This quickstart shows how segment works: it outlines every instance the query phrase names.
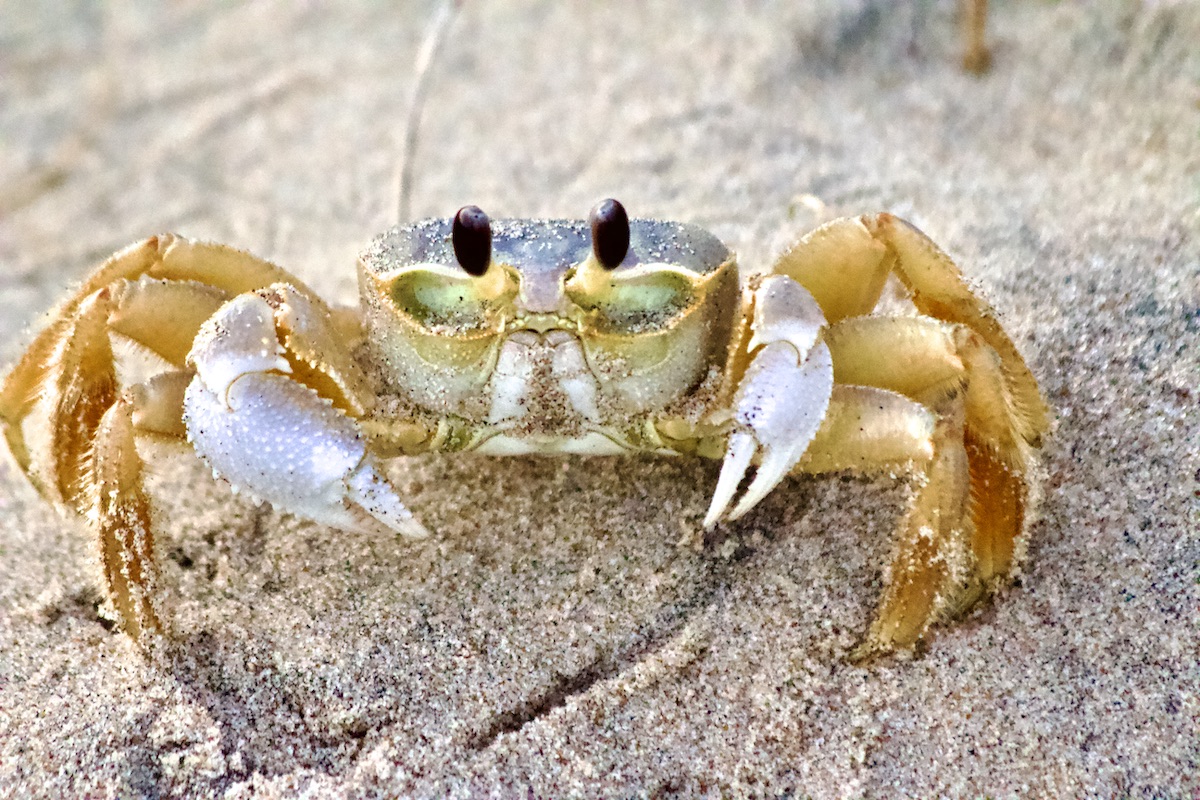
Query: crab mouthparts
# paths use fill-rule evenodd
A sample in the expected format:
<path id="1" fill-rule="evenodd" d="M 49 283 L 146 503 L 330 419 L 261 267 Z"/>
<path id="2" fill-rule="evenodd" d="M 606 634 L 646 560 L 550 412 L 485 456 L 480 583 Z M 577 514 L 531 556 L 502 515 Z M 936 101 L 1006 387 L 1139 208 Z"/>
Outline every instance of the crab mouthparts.
<path id="1" fill-rule="evenodd" d="M 557 323 L 544 333 L 527 327 L 510 334 L 502 344 L 490 383 L 490 408 L 487 420 L 489 424 L 524 425 L 548 428 L 583 422 L 600 423 L 601 417 L 597 403 L 600 387 L 587 362 L 580 339 Z"/>
<path id="2" fill-rule="evenodd" d="M 534 313 L 532 314 L 525 314 L 515 318 L 509 323 L 509 330 L 515 335 L 526 331 L 538 334 L 543 334 L 554 331 L 577 333 L 580 329 L 579 323 L 567 317 L 554 313 Z"/>

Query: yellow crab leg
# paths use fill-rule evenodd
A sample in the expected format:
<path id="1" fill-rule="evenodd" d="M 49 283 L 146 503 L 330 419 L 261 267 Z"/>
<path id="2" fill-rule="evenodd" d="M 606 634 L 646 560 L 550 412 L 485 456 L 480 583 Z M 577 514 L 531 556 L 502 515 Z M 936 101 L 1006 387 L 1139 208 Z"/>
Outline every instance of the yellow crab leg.
<path id="1" fill-rule="evenodd" d="M 153 602 L 158 573 L 154 552 L 150 505 L 142 486 L 143 463 L 135 448 L 134 402 L 124 395 L 104 414 L 97 431 L 90 466 L 95 495 L 89 521 L 98 536 L 102 570 L 109 596 L 126 632 L 136 641 L 142 639 L 144 633 L 159 629 L 159 615 Z"/>
<path id="2" fill-rule="evenodd" d="M 107 299 L 95 299 L 98 293 L 137 283 L 142 276 L 194 286 L 190 299 L 171 300 L 150 289 L 140 298 L 130 297 L 123 311 L 120 297 L 115 304 L 119 317 L 116 327 L 137 326 L 145 314 L 160 314 L 141 324 L 141 331 L 128 329 L 127 334 L 147 347 L 168 348 L 170 353 L 159 353 L 181 367 L 187 347 L 199 326 L 198 313 L 212 304 L 202 295 L 215 293 L 225 297 L 278 282 L 287 282 L 319 303 L 315 295 L 283 270 L 244 252 L 226 246 L 193 242 L 168 233 L 142 241 L 116 253 L 87 277 L 77 292 L 54 312 L 52 323 L 37 336 L 0 387 L 0 426 L 16 462 L 42 492 L 58 503 L 67 499 L 58 491 L 59 480 L 47 481 L 33 463 L 22 426 L 38 404 L 60 391 L 81 392 L 90 380 L 102 395 L 104 379 L 112 359 L 109 347 L 98 339 L 106 337 L 110 321 L 94 307 L 98 303 L 113 308 Z M 62 418 L 90 413 L 89 421 L 78 419 L 75 424 L 91 432 L 103 410 L 116 398 L 111 391 L 97 414 L 78 407 Z M 59 460 L 76 458 L 71 444 Z M 87 404 L 91 401 L 72 397 L 70 402 Z M 90 435 L 77 440 L 87 445 Z"/>
<path id="3" fill-rule="evenodd" d="M 86 456 L 91 450 L 94 434 L 102 416 L 116 399 L 118 392 L 111 348 L 105 328 L 111 305 L 107 292 L 100 291 L 87 298 L 64 330 L 49 355 L 50 366 L 43 377 L 40 394 L 33 395 L 33 400 L 42 407 L 34 414 L 32 427 L 45 426 L 44 437 L 48 444 L 48 457 L 45 461 L 28 463 L 29 475 L 39 489 L 51 499 L 84 514 L 90 502 L 86 474 Z"/>
<path id="4" fill-rule="evenodd" d="M 846 318 L 871 313 L 878 301 L 895 260 L 885 242 L 878 240 L 861 219 L 842 218 L 830 222 L 810 232 L 780 257 L 772 267 L 771 273 L 788 276 L 806 288 L 821 306 L 826 320 L 831 324 Z"/>
<path id="5" fill-rule="evenodd" d="M 955 343 L 953 327 L 926 317 L 861 316 L 847 319 L 830 327 L 824 335 L 833 355 L 835 380 L 838 384 L 874 386 L 889 389 L 926 404 L 939 404 L 964 385 L 965 368 Z"/>
<path id="6" fill-rule="evenodd" d="M 962 611 L 1011 572 L 1025 537 L 1032 490 L 1033 450 L 1047 427 L 1047 409 L 1028 367 L 986 303 L 973 293 L 952 261 L 917 229 L 889 214 L 833 221 L 802 240 L 774 268 L 808 288 L 832 322 L 822 335 L 831 352 L 836 385 L 828 415 L 799 468 L 816 472 L 841 468 L 872 471 L 895 467 L 896 450 L 912 449 L 908 461 L 926 480 L 900 532 L 877 616 L 856 658 L 915 642 L 934 615 Z M 910 433 L 923 415 L 880 400 L 876 406 L 859 398 L 847 406 L 848 391 L 861 387 L 889 390 L 923 405 L 936 424 L 927 436 Z M 895 274 L 909 292 L 921 317 L 871 316 L 888 274 Z"/>
<path id="7" fill-rule="evenodd" d="M 834 385 L 828 411 L 820 428 L 797 466 L 795 471 L 813 474 L 846 470 L 867 474 L 888 468 L 897 469 L 912 465 L 921 470 L 934 456 L 933 437 L 937 419 L 926 407 L 897 393 L 873 387 Z"/>
<path id="8" fill-rule="evenodd" d="M 955 603 L 969 577 L 972 560 L 966 540 L 971 524 L 966 514 L 968 467 L 961 435 L 953 419 L 940 421 L 923 405 L 896 393 L 878 388 L 835 385 L 824 424 L 796 469 L 805 472 L 850 471 L 869 475 L 885 469 L 908 468 L 920 472 L 924 483 L 897 534 L 878 609 L 865 639 L 850 656 L 853 661 L 915 643 L 940 611 Z"/>
<path id="9" fill-rule="evenodd" d="M 142 463 L 134 445 L 135 435 L 151 433 L 182 443 L 186 435 L 182 420 L 184 390 L 193 375 L 184 363 L 200 325 L 232 295 L 278 282 L 291 282 L 293 293 L 304 297 L 317 315 L 329 311 L 319 299 L 280 268 L 233 248 L 193 242 L 169 234 L 142 241 L 114 255 L 87 277 L 77 293 L 60 306 L 51 324 L 36 338 L 0 388 L 0 425 L 16 462 L 45 497 L 86 517 L 97 540 L 106 591 L 125 627 L 135 639 L 156 626 L 158 617 L 149 600 L 155 575 L 149 505 L 142 488 Z M 124 390 L 120 386 L 110 337 L 115 334 L 159 355 L 168 365 L 168 371 Z M 356 391 L 344 385 L 345 393 L 332 395 L 335 402 L 361 409 Z M 292 333 L 301 367 L 307 355 L 304 331 Z M 44 458 L 33 457 L 26 443 L 26 435 L 43 445 Z M 338 317 L 339 330 L 350 328 L 350 322 Z"/>
<path id="10" fill-rule="evenodd" d="M 143 276 L 135 281 L 122 281 L 107 288 L 113 298 L 112 309 L 107 324 L 109 330 L 151 350 L 173 366 L 183 367 L 193 339 L 201 324 L 213 314 L 230 296 L 227 292 L 212 286 L 196 282 L 159 279 Z"/>
<path id="11" fill-rule="evenodd" d="M 1020 402 L 1013 396 L 1001 356 L 974 330 L 962 325 L 949 325 L 927 318 L 864 317 L 845 320 L 827 331 L 826 340 L 833 354 L 835 380 L 840 384 L 870 385 L 895 391 L 945 413 L 957 413 L 963 416 L 962 437 L 970 467 L 971 516 L 974 521 L 972 548 L 977 559 L 976 573 L 984 583 L 1010 572 L 1025 531 L 1033 465 L 1032 444 L 1022 435 Z"/>
<path id="12" fill-rule="evenodd" d="M 912 294 L 912 299 L 919 311 L 937 319 L 962 324 L 977 332 L 998 357 L 1007 395 L 1011 398 L 1014 424 L 1023 438 L 1034 445 L 1048 428 L 1048 409 L 1024 360 L 999 322 L 993 309 L 971 290 L 954 262 L 924 234 L 908 222 L 885 213 L 872 217 L 862 217 L 862 223 L 895 254 L 894 271 Z"/>

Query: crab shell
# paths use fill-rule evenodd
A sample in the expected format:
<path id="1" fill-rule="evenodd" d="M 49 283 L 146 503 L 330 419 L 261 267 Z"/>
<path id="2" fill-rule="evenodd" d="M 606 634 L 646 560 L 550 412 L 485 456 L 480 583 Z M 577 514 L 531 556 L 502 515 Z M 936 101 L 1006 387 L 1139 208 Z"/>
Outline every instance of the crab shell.
<path id="1" fill-rule="evenodd" d="M 492 220 L 492 259 L 480 278 L 463 271 L 451 245 L 452 219 L 437 219 L 397 228 L 375 239 L 359 258 L 365 341 L 360 362 L 372 367 L 381 395 L 401 395 L 421 410 L 437 417 L 454 416 L 477 428 L 471 446 L 484 453 L 555 452 L 612 453 L 633 450 L 637 420 L 708 409 L 715 403 L 739 317 L 739 281 L 734 254 L 713 235 L 694 225 L 648 220 L 630 220 L 630 246 L 622 262 L 611 270 L 596 259 L 587 222 L 574 220 Z"/>

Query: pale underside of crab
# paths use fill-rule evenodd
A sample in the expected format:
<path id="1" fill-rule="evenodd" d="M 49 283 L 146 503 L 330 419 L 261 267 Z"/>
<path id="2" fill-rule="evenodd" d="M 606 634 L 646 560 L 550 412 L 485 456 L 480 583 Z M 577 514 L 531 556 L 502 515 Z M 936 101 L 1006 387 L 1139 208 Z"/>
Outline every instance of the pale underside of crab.
<path id="1" fill-rule="evenodd" d="M 1048 420 L 1036 382 L 992 311 L 967 285 L 952 261 L 914 227 L 888 214 L 835 220 L 804 237 L 765 272 L 740 279 L 733 254 L 711 234 L 690 224 L 628 219 L 619 203 L 604 200 L 588 221 L 490 220 L 477 208 L 391 230 L 373 241 L 359 259 L 361 310 L 331 308 L 288 272 L 241 251 L 164 234 L 129 247 L 98 267 L 35 340 L 0 388 L 0 423 L 17 464 L 47 499 L 84 517 L 97 545 L 107 597 L 125 632 L 142 643 L 164 629 L 151 512 L 136 440 L 148 436 L 190 447 L 233 487 L 304 518 L 350 531 L 390 530 L 415 538 L 426 533 L 388 479 L 385 459 L 442 450 L 495 454 L 682 454 L 724 459 L 703 526 L 739 519 L 787 476 L 799 473 L 909 471 L 918 476 L 914 500 L 897 531 L 876 614 L 853 658 L 913 645 L 935 619 L 956 616 L 1002 583 L 1016 565 L 1029 527 L 1035 453 Z M 113 339 L 132 340 L 162 365 L 150 379 L 125 383 L 114 356 Z M 903 301 L 879 310 L 886 286 L 899 286 Z"/>

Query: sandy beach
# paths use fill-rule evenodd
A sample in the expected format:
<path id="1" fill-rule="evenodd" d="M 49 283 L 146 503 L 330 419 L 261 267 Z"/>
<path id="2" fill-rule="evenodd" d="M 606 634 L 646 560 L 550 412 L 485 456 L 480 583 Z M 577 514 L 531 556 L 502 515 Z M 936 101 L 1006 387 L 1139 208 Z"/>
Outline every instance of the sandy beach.
<path id="1" fill-rule="evenodd" d="M 421 457 L 397 461 L 389 472 L 434 536 L 422 542 L 343 533 L 237 497 L 196 459 L 146 448 L 174 639 L 148 659 L 102 615 L 95 555 L 81 525 L 45 504 L 6 456 L 0 457 L 0 798 L 145 797 L 431 797 L 1194 798 L 1200 796 L 1200 42 L 1200 6 L 1193 1 L 992 3 L 993 70 L 979 78 L 962 71 L 956 3 L 829 0 L 721 4 L 660 0 L 635 6 L 478 0 L 463 7 L 431 71 L 414 173 L 412 217 L 446 216 L 470 202 L 496 216 L 582 217 L 599 197 L 617 196 L 635 216 L 699 222 L 729 244 L 751 270 L 810 228 L 837 216 L 887 210 L 912 221 L 948 251 L 999 312 L 1052 406 L 1055 427 L 1043 451 L 1042 503 L 1018 580 L 961 622 L 937 628 L 920 649 L 856 667 L 844 660 L 870 622 L 894 530 L 913 494 L 910 479 L 835 476 L 787 480 L 741 523 L 724 527 L 702 550 L 678 544 L 699 529 L 720 464 L 682 459 Z M 409 109 L 414 60 L 434 4 L 195 3 L 86 6 L 0 2 L 0 369 L 7 371 L 59 299 L 114 250 L 163 230 L 235 245 L 282 265 L 334 303 L 355 303 L 357 252 L 393 222 L 398 143 Z"/>

